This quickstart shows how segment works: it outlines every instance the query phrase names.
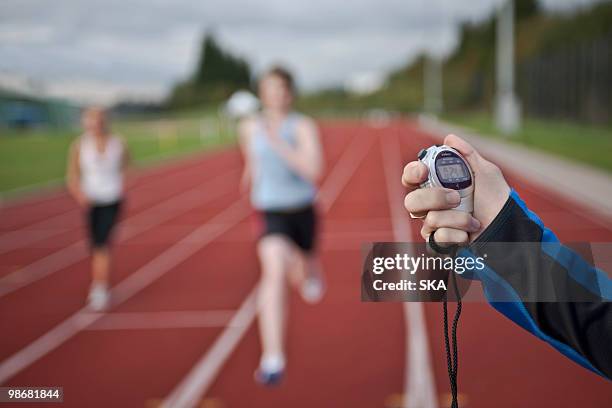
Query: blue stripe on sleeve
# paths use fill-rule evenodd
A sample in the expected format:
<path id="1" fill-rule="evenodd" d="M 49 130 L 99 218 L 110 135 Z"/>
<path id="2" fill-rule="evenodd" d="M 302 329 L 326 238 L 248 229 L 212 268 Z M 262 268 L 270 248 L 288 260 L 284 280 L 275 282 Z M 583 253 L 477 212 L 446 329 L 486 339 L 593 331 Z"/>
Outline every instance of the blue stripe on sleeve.
<path id="1" fill-rule="evenodd" d="M 531 211 L 513 188 L 510 196 L 530 219 L 543 229 L 542 243 L 542 251 L 562 266 L 568 273 L 571 278 L 594 294 L 608 301 L 612 301 L 612 281 L 605 272 L 589 264 L 580 256 L 565 246 L 561 244 L 556 236 L 550 229 L 546 228 L 540 218 L 532 211 Z"/>
<path id="2" fill-rule="evenodd" d="M 603 377 L 606 377 L 584 357 L 568 345 L 557 340 L 548 335 L 541 330 L 528 312 L 517 293 L 514 290 L 509 283 L 504 280 L 491 269 L 485 265 L 484 269 L 475 272 L 483 286 L 486 298 L 493 307 L 501 313 L 540 339 L 548 343 L 560 352 L 583 367 L 590 370 Z M 460 256 L 476 258 L 469 250 L 462 250 Z M 501 299 L 505 301 L 498 301 Z"/>

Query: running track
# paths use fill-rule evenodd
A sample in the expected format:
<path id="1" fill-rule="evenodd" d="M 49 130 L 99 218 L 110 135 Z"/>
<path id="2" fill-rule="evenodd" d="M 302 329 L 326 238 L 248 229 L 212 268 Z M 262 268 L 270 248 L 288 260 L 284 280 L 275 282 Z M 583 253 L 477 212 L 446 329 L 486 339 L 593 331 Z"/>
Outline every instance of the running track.
<path id="1" fill-rule="evenodd" d="M 89 281 L 82 219 L 77 208 L 62 191 L 0 209 L 0 385 L 64 386 L 64 407 L 110 407 L 202 406 L 208 408 L 254 407 L 399 407 L 402 394 L 408 389 L 408 399 L 426 407 L 447 406 L 448 387 L 439 304 L 425 304 L 410 308 L 401 304 L 368 304 L 359 302 L 361 242 L 417 238 L 420 226 L 405 216 L 398 184 L 403 163 L 413 159 L 419 149 L 435 141 L 410 122 L 395 122 L 381 129 L 356 122 L 329 122 L 321 125 L 329 170 L 320 193 L 320 208 L 325 217 L 322 232 L 322 259 L 328 278 L 328 294 L 321 304 L 308 307 L 294 293 L 290 299 L 290 318 L 287 337 L 289 366 L 284 384 L 276 390 L 262 389 L 253 383 L 252 374 L 258 360 L 259 346 L 254 320 L 253 294 L 259 277 L 253 242 L 258 222 L 237 190 L 241 162 L 235 149 L 199 156 L 141 172 L 130 179 L 127 206 L 117 238 L 113 291 L 116 304 L 106 315 L 91 314 L 82 308 Z M 459 329 L 460 365 L 459 387 L 465 407 L 609 407 L 612 396 L 610 383 L 582 369 L 506 320 L 486 304 L 466 304 Z M 612 220 L 599 221 L 554 193 L 535 190 L 527 180 L 519 180 L 506 171 L 507 178 L 529 204 L 564 241 L 612 241 Z"/>

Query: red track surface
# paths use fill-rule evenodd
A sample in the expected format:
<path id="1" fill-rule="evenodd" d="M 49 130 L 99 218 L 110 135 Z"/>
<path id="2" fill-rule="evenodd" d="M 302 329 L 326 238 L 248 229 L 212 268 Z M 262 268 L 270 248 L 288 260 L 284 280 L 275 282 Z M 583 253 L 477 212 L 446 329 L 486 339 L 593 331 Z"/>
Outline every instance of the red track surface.
<path id="1" fill-rule="evenodd" d="M 259 358 L 259 345 L 255 325 L 251 325 L 201 400 L 204 407 L 390 407 L 402 392 L 406 341 L 402 305 L 360 303 L 361 242 L 394 240 L 381 149 L 390 134 L 399 135 L 402 157 L 409 162 L 420 148 L 434 141 L 409 123 L 397 123 L 388 128 L 371 128 L 362 124 L 334 122 L 322 126 L 329 170 L 333 173 L 339 158 L 349 154 L 341 166 L 352 162 L 354 144 L 369 143 L 371 149 L 348 180 L 330 185 L 328 194 L 336 198 L 325 215 L 322 236 L 322 259 L 328 278 L 328 295 L 319 305 L 309 306 L 292 294 L 287 342 L 289 365 L 284 385 L 271 391 L 255 385 L 251 376 Z M 229 227 L 209 243 L 190 254 L 110 311 L 110 315 L 190 311 L 225 311 L 230 317 L 252 290 L 259 275 L 254 249 L 254 219 L 235 216 L 232 205 L 242 211 L 237 187 L 240 163 L 237 151 L 231 150 L 149 170 L 131 180 L 125 222 L 129 224 L 130 217 L 142 215 L 130 225 L 148 226 L 116 245 L 115 285 L 154 267 L 149 263 L 168 252 L 176 253 L 172 246 L 203 225 Z M 88 329 L 79 331 L 8 378 L 2 385 L 64 386 L 64 407 L 154 406 L 170 394 L 225 329 L 223 323 L 206 327 L 116 328 L 112 330 L 99 330 L 103 317 Z M 611 384 L 579 367 L 484 304 L 466 304 L 459 329 L 460 364 L 459 383 L 467 407 L 609 407 L 612 400 Z M 0 361 L 6 361 L 78 311 L 83 305 L 89 282 L 87 258 L 83 258 L 0 298 Z M 83 239 L 82 217 L 66 194 L 58 193 L 3 208 L 0 214 L 0 279 Z M 538 192 L 525 180 L 519 180 L 507 173 L 509 181 L 562 240 L 612 241 L 612 229 L 595 223 L 569 202 L 547 192 Z M 440 396 L 448 393 L 440 304 L 426 304 L 425 311 L 436 386 Z M 6 237 L 33 242 L 20 248 Z M 43 231 L 47 238 L 28 241 Z M 419 226 L 412 225 L 415 240 Z M 85 255 L 85 246 L 74 249 Z M 193 188 L 193 195 L 180 195 Z"/>

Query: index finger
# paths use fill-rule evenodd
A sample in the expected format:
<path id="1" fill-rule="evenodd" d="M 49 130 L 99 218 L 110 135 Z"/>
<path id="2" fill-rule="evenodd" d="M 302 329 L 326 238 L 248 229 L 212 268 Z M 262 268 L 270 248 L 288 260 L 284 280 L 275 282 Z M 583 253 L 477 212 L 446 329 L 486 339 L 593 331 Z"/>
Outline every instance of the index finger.
<path id="1" fill-rule="evenodd" d="M 410 190 L 413 190 L 420 187 L 420 184 L 427 180 L 428 176 L 428 168 L 422 162 L 418 161 L 414 161 L 407 164 L 404 168 L 402 176 L 402 184 Z"/>

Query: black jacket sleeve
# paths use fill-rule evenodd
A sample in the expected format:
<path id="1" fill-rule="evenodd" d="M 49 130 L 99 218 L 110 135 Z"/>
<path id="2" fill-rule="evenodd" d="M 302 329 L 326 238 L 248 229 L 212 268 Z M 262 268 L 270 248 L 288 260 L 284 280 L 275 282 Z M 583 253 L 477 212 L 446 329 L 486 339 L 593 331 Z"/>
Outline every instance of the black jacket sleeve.
<path id="1" fill-rule="evenodd" d="M 475 272 L 474 278 L 481 281 L 488 301 L 497 310 L 580 365 L 608 379 L 612 379 L 612 279 L 591 264 L 588 251 L 575 250 L 561 244 L 557 238 L 525 204 L 513 190 L 505 205 L 494 221 L 472 245 L 464 250 L 464 256 L 485 257 L 485 268 Z"/>

